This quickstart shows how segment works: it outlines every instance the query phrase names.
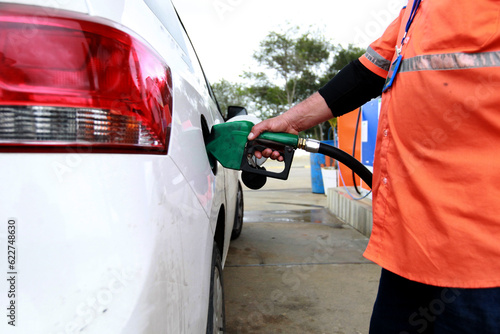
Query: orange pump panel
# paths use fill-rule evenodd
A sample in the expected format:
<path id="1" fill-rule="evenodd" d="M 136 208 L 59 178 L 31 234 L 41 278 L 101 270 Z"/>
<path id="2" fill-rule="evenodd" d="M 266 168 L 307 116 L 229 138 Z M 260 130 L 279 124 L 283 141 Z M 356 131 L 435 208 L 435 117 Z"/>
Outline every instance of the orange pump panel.
<path id="1" fill-rule="evenodd" d="M 359 108 L 351 112 L 339 117 L 337 125 L 338 129 L 338 141 L 340 149 L 352 155 L 353 144 L 357 118 L 359 112 Z M 354 186 L 352 176 L 352 170 L 341 163 L 339 163 L 340 173 L 341 171 L 346 186 Z M 354 157 L 359 161 L 361 158 L 361 119 L 360 117 L 357 136 L 356 148 Z M 362 182 L 357 175 L 355 177 L 357 186 L 361 186 Z M 342 181 L 339 174 L 338 181 L 339 186 L 343 186 Z"/>

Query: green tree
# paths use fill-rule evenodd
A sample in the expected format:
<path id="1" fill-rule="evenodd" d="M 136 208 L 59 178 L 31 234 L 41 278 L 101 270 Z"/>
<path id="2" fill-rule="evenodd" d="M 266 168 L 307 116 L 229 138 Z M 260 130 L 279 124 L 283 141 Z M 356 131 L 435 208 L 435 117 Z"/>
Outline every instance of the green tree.
<path id="1" fill-rule="evenodd" d="M 248 94 L 242 84 L 236 83 L 232 83 L 224 79 L 211 85 L 217 100 L 221 111 L 225 116 L 229 106 L 246 106 L 248 98 Z"/>
<path id="2" fill-rule="evenodd" d="M 328 68 L 328 69 L 320 79 L 320 83 L 319 87 L 323 86 L 329 81 L 343 68 L 351 62 L 359 58 L 365 53 L 365 49 L 357 47 L 352 44 L 350 44 L 345 48 L 339 45 L 334 48 L 333 57 L 332 61 Z M 335 118 L 328 122 L 326 122 L 321 125 L 328 138 L 328 131 L 330 127 L 336 128 L 337 123 L 337 119 Z"/>
<path id="3" fill-rule="evenodd" d="M 213 86 L 222 109 L 227 110 L 227 105 L 241 104 L 258 117 L 262 119 L 273 117 L 285 111 L 315 92 L 332 78 L 346 65 L 363 54 L 364 50 L 351 44 L 345 48 L 339 45 L 333 46 L 319 31 L 302 33 L 298 27 L 289 27 L 283 32 L 270 32 L 260 44 L 259 50 L 254 53 L 254 58 L 260 66 L 259 71 L 245 72 L 242 76 L 246 83 L 232 83 L 222 80 Z M 306 135 L 322 140 L 328 136 L 328 130 L 331 125 L 335 126 L 335 119 L 331 122 L 326 122 L 308 131 Z"/>
<path id="4" fill-rule="evenodd" d="M 266 118 L 275 116 L 289 108 L 313 91 L 318 84 L 332 49 L 331 44 L 320 34 L 311 32 L 301 33 L 298 27 L 290 27 L 284 32 L 270 32 L 260 44 L 260 49 L 254 53 L 254 58 L 264 70 L 258 73 L 247 72 L 243 75 L 250 83 L 248 92 L 253 98 L 258 106 L 262 108 L 261 113 Z"/>
<path id="5" fill-rule="evenodd" d="M 345 48 L 339 45 L 335 47 L 334 52 L 333 60 L 329 66 L 327 71 L 323 75 L 320 81 L 321 87 L 325 84 L 335 76 L 338 72 L 352 61 L 359 58 L 365 53 L 365 49 L 357 47 L 352 44 L 350 44 Z"/>

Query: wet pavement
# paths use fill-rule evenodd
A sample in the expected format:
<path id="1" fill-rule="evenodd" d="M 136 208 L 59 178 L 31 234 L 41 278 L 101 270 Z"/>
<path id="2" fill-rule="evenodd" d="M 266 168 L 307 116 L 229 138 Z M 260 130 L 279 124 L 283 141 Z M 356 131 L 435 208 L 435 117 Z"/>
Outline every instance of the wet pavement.
<path id="1" fill-rule="evenodd" d="M 245 227 L 245 233 L 238 242 L 234 242 L 231 248 L 231 255 L 226 261 L 226 266 L 261 265 L 277 266 L 296 265 L 322 264 L 361 263 L 371 263 L 362 257 L 362 250 L 367 246 L 367 239 L 355 230 L 336 221 L 334 216 L 329 213 L 327 209 L 318 209 L 316 210 L 302 210 L 292 211 L 280 210 L 267 212 L 263 211 L 252 211 L 248 212 L 249 219 L 244 221 Z"/>
<path id="2" fill-rule="evenodd" d="M 244 226 L 240 238 L 232 242 L 226 262 L 224 271 L 226 298 L 227 333 L 287 333 L 336 333 L 340 334 L 367 333 L 370 315 L 378 284 L 380 267 L 361 257 L 369 239 L 341 221 L 326 208 L 326 196 L 322 194 L 311 194 L 310 173 L 308 156 L 296 157 L 288 181 L 270 179 L 264 188 L 257 191 L 244 189 L 245 205 Z"/>

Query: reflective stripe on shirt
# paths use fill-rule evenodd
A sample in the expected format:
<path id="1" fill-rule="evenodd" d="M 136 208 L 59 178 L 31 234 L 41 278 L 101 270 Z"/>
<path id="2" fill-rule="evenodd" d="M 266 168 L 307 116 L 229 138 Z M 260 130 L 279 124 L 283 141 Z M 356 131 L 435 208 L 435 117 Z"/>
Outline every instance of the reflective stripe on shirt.
<path id="1" fill-rule="evenodd" d="M 391 63 L 390 61 L 384 58 L 373 49 L 369 46 L 366 51 L 365 56 L 368 60 L 378 67 L 386 71 L 388 71 L 390 67 Z"/>
<path id="2" fill-rule="evenodd" d="M 417 56 L 407 59 L 403 59 L 400 72 L 427 71 L 452 70 L 468 69 L 488 67 L 496 67 L 500 66 L 500 51 L 495 52 L 473 53 L 474 54 L 466 53 L 453 53 L 443 54 L 423 55 Z"/>

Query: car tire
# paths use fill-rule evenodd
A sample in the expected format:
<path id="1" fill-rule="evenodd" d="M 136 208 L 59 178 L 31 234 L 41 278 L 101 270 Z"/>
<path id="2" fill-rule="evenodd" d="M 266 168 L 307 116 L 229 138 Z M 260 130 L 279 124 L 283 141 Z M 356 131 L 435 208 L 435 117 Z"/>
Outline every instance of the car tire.
<path id="1" fill-rule="evenodd" d="M 216 243 L 214 241 L 212 256 L 210 287 L 210 292 L 207 327 L 206 334 L 216 334 L 225 333 L 225 310 L 223 276 L 221 255 Z"/>
<path id="2" fill-rule="evenodd" d="M 236 239 L 240 236 L 243 226 L 244 203 L 243 196 L 243 192 L 241 184 L 238 181 L 238 189 L 236 203 L 236 208 L 235 212 L 234 223 L 231 235 L 231 240 L 235 240 Z"/>

